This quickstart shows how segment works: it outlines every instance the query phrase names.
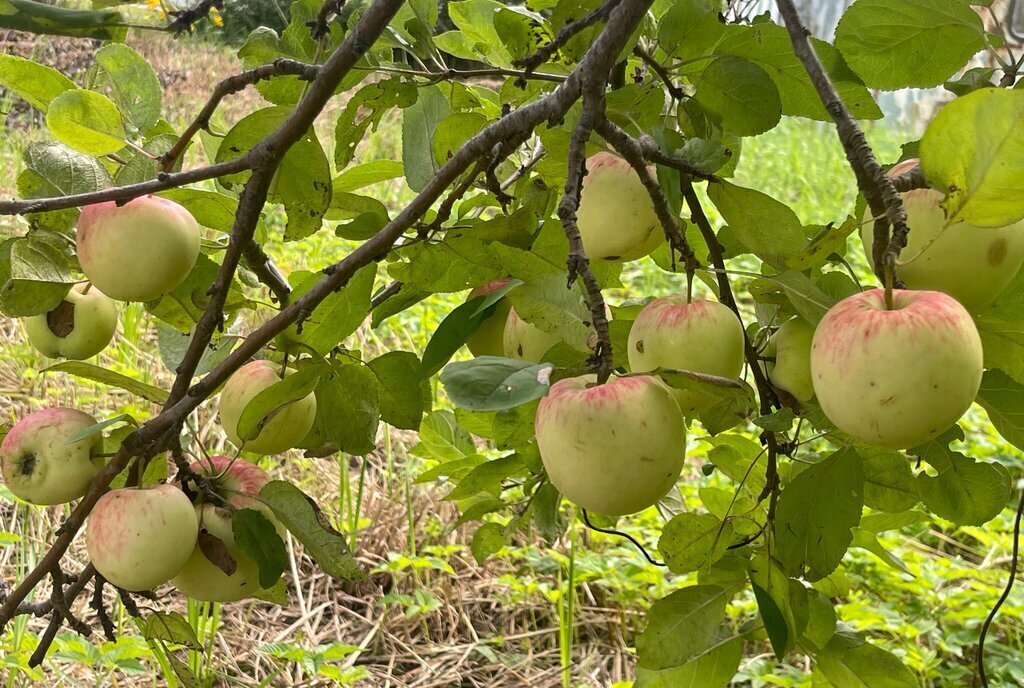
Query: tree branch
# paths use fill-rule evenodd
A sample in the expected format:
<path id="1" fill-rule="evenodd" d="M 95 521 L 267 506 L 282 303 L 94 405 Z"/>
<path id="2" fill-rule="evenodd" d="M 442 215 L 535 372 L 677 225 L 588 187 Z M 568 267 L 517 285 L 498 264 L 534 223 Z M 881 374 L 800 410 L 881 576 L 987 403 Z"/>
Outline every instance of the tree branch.
<path id="1" fill-rule="evenodd" d="M 654 59 L 648 51 L 638 44 L 634 47 L 633 54 L 640 58 L 649 68 L 657 74 L 664 84 L 666 89 L 674 100 L 683 100 L 686 96 L 685 92 L 673 82 L 671 77 L 664 65 Z"/>
<path id="2" fill-rule="evenodd" d="M 525 68 L 526 75 L 520 77 L 521 83 L 540 66 L 546 62 L 575 35 L 598 22 L 605 21 L 613 10 L 620 4 L 621 0 L 606 0 L 603 4 L 576 20 L 566 23 L 559 31 L 553 40 L 541 47 L 533 54 L 514 63 Z"/>
<path id="3" fill-rule="evenodd" d="M 787 27 L 795 53 L 803 64 L 823 104 L 835 123 L 839 137 L 860 189 L 864 195 L 874 217 L 887 219 L 893 230 L 891 238 L 883 251 L 876 246 L 884 239 L 877 223 L 875 227 L 874 269 L 884 284 L 891 284 L 886 278 L 887 271 L 891 275 L 900 252 L 906 246 L 908 231 L 906 213 L 900 196 L 893 181 L 889 179 L 875 158 L 866 138 L 840 97 L 809 40 L 809 32 L 803 25 L 793 0 L 777 0 L 777 4 Z"/>

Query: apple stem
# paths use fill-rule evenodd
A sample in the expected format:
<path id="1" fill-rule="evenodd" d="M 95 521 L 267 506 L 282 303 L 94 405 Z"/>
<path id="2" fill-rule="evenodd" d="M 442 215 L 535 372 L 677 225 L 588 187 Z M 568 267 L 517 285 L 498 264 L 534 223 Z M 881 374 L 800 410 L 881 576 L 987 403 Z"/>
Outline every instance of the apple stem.
<path id="1" fill-rule="evenodd" d="M 687 269 L 686 275 L 687 285 L 687 305 L 692 304 L 693 290 L 693 271 Z"/>
<path id="2" fill-rule="evenodd" d="M 82 295 L 88 295 L 93 285 L 90 281 L 86 281 L 84 287 L 82 291 Z"/>
<path id="3" fill-rule="evenodd" d="M 893 293 L 893 275 L 894 271 L 893 266 L 890 262 L 885 265 L 885 304 L 887 310 L 894 310 Z"/>

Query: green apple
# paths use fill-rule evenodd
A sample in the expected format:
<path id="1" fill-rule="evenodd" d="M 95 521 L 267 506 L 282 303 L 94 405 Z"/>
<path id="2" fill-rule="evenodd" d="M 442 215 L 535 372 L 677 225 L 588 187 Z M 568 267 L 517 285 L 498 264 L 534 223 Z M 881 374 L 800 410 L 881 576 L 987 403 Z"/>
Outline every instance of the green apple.
<path id="1" fill-rule="evenodd" d="M 6 486 L 20 499 L 36 505 L 51 505 L 65 503 L 83 496 L 92 480 L 104 465 L 104 460 L 96 455 L 102 453 L 103 436 L 98 432 L 73 442 L 69 441 L 84 430 L 95 425 L 97 421 L 89 415 L 75 409 L 58 407 L 41 410 L 27 415 L 12 427 L 0 445 L 0 466 Z"/>
<path id="2" fill-rule="evenodd" d="M 236 445 L 242 447 L 243 443 L 238 433 L 238 423 L 247 404 L 260 392 L 268 388 L 282 379 L 278 372 L 279 366 L 267 360 L 256 360 L 245 364 L 229 378 L 220 395 L 219 404 L 220 421 L 229 439 Z M 297 446 L 312 428 L 316 415 L 316 400 L 313 392 L 305 397 L 287 404 L 273 413 L 265 423 L 257 436 L 244 443 L 244 450 L 258 454 L 273 454 L 280 453 Z M 288 376 L 295 371 L 288 369 Z"/>
<path id="3" fill-rule="evenodd" d="M 267 474 L 256 464 L 226 456 L 210 456 L 192 464 L 191 469 L 209 480 L 213 491 L 227 504 L 198 503 L 195 507 L 200 529 L 222 541 L 235 563 L 235 570 L 230 575 L 208 559 L 198 544 L 184 566 L 171 581 L 177 589 L 191 598 L 203 601 L 232 602 L 251 597 L 260 592 L 258 563 L 237 549 L 233 531 L 233 509 L 255 509 L 261 511 L 277 528 L 283 539 L 285 533 L 270 509 L 248 495 L 256 495 L 269 480 Z"/>
<path id="4" fill-rule="evenodd" d="M 478 327 L 465 343 L 474 356 L 504 356 L 504 331 L 511 305 L 507 299 L 503 298 L 494 305 L 494 311 L 480 322 Z M 499 278 L 473 289 L 467 297 L 467 301 L 490 294 L 511 282 L 509 278 Z"/>
<path id="5" fill-rule="evenodd" d="M 509 309 L 503 333 L 503 349 L 506 357 L 514 359 L 541 363 L 545 353 L 561 341 L 558 337 L 544 331 L 519 317 L 514 308 Z"/>
<path id="6" fill-rule="evenodd" d="M 937 291 L 893 290 L 893 310 L 886 310 L 884 290 L 876 289 L 849 296 L 832 307 L 817 326 L 812 340 L 811 365 L 814 392 L 825 414 L 839 429 L 865 443 L 895 449 L 911 448 L 937 437 L 958 420 L 975 399 L 983 372 L 982 342 L 969 313 L 954 298 Z"/>
<path id="7" fill-rule="evenodd" d="M 810 355 L 814 328 L 800 317 L 794 317 L 782 325 L 769 339 L 765 352 L 767 357 L 774 358 L 774 362 L 769 362 L 766 367 L 769 379 L 775 387 L 787 393 L 800 402 L 810 401 L 814 395 L 810 364 Z"/>
<path id="8" fill-rule="evenodd" d="M 1024 262 L 1024 220 L 1000 228 L 979 228 L 964 222 L 958 222 L 946 227 L 946 216 L 941 204 L 944 194 L 934 189 L 917 189 L 902 194 L 909 230 L 907 246 L 902 250 L 896 272 L 907 288 L 940 291 L 954 297 L 971 312 L 977 312 L 992 302 L 1016 276 Z M 870 264 L 872 260 L 873 226 L 869 209 L 862 227 L 862 239 Z M 893 176 L 909 171 L 918 163 L 912 159 L 897 164 L 888 173 Z"/>
<path id="9" fill-rule="evenodd" d="M 628 338 L 628 359 L 632 372 L 648 372 L 660 367 L 734 378 L 740 376 L 744 360 L 744 335 L 741 322 L 734 312 L 721 303 L 707 300 L 688 301 L 686 295 L 672 295 L 655 299 L 645 306 L 632 325 Z M 684 415 L 693 416 L 717 402 L 719 397 L 707 392 L 673 389 L 673 393 Z"/>
<path id="10" fill-rule="evenodd" d="M 181 489 L 173 485 L 158 485 L 150 488 L 124 488 L 112 490 L 101 497 L 88 518 L 86 528 L 86 546 L 90 558 L 99 573 L 115 586 L 132 591 L 150 590 L 170 580 L 182 569 L 196 547 L 199 525 L 193 505 Z"/>
<path id="11" fill-rule="evenodd" d="M 156 299 L 171 291 L 185 280 L 196 263 L 200 248 L 200 227 L 188 210 L 175 202 L 156 196 L 144 196 L 120 205 L 113 201 L 86 206 L 81 212 L 76 233 L 77 256 L 83 272 L 102 292 L 111 298 L 123 301 L 147 301 Z"/>
<path id="12" fill-rule="evenodd" d="M 583 180 L 577 217 L 577 224 L 587 257 L 595 260 L 630 261 L 648 255 L 665 241 L 664 233 L 646 189 L 629 162 L 611 153 L 599 152 L 586 160 L 587 173 Z"/>
<path id="13" fill-rule="evenodd" d="M 595 376 L 587 375 L 557 381 L 541 401 L 536 414 L 535 430 L 542 461 L 551 482 L 565 497 L 586 509 L 606 515 L 624 515 L 643 510 L 659 501 L 677 481 L 684 461 L 686 436 L 684 420 L 668 387 L 655 376 L 636 376 L 613 378 L 602 385 L 595 385 Z"/>
<path id="14" fill-rule="evenodd" d="M 110 342 L 115 332 L 117 323 L 117 310 L 115 302 L 101 292 L 95 286 L 87 284 L 75 284 L 60 304 L 49 312 L 23 319 L 29 342 L 44 356 L 54 358 L 61 357 L 78 360 L 88 359 L 102 351 Z"/>

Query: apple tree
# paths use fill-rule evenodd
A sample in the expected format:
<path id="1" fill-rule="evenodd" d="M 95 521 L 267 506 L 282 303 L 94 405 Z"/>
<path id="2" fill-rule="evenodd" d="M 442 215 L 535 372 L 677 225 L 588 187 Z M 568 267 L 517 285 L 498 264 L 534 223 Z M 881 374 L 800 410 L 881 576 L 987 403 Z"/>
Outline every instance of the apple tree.
<path id="1" fill-rule="evenodd" d="M 0 0 L 0 28 L 102 40 L 87 78 L 78 83 L 32 60 L 0 55 L 0 85 L 44 114 L 49 138 L 29 146 L 16 173 L 20 198 L 0 202 L 19 230 L 0 244 L 0 311 L 24 322 L 28 339 L 45 355 L 68 358 L 48 369 L 130 391 L 152 412 L 97 421 L 75 409 L 38 410 L 8 428 L 0 451 L 4 480 L 15 495 L 34 504 L 75 503 L 41 562 L 0 594 L 0 629 L 21 613 L 50 617 L 32 662 L 42 662 L 58 629 L 93 632 L 72 610 L 86 590 L 114 586 L 126 602 L 169 581 L 181 595 L 226 602 L 257 597 L 283 603 L 284 533 L 289 531 L 326 573 L 344 581 L 364 576 L 344 538 L 297 486 L 269 478 L 254 462 L 296 448 L 315 456 L 371 453 L 381 423 L 442 438 L 443 450 L 424 442 L 428 480 L 444 478 L 473 533 L 472 553 L 483 561 L 520 533 L 557 542 L 569 516 L 606 533 L 641 510 L 657 506 L 665 521 L 658 543 L 636 543 L 652 565 L 689 582 L 652 605 L 636 642 L 636 686 L 726 686 L 748 647 L 810 657 L 820 686 L 918 686 L 917 678 L 882 641 L 842 624 L 835 583 L 849 548 L 863 548 L 898 566 L 876 537 L 913 512 L 980 527 L 1011 505 L 1011 472 L 964 454 L 959 419 L 977 402 L 1008 444 L 1024 448 L 1024 91 L 1017 88 L 1024 58 L 1006 47 L 988 2 L 961 0 L 855 0 L 842 16 L 832 44 L 809 35 L 793 0 L 776 0 L 777 20 L 729 0 L 452 0 L 442 22 L 433 0 L 294 0 L 286 30 L 255 29 L 239 51 L 246 71 L 226 77 L 184 129 L 163 119 L 161 86 L 149 64 L 125 44 L 130 6 L 77 11 L 26 0 Z M 845 150 L 852 175 L 820 184 L 856 183 L 860 201 L 824 226 L 805 225 L 784 201 L 737 183 L 733 174 L 747 139 L 774 129 L 785 116 L 824 121 Z M 137 301 L 178 338 L 171 389 L 161 389 L 86 362 L 112 339 L 118 301 Z M 859 123 L 883 118 L 874 93 L 944 85 L 949 99 L 898 161 L 876 159 Z M 437 295 L 469 292 L 437 327 L 424 351 L 390 351 L 369 360 L 348 344 L 357 327 L 378 324 Z M 336 262 L 284 276 L 264 246 L 268 241 L 311 242 L 338 237 Z M 357 160 L 359 143 L 385 117 L 400 110 L 403 161 Z M 703 474 L 728 487 L 725 500 L 668 501 L 678 480 L 702 480 L 686 453 L 697 442 L 707 446 Z M 210 403 L 236 453 L 210 457 L 188 427 L 197 408 Z M 649 294 L 630 289 L 631 266 L 640 259 L 674 276 L 678 293 Z M 213 123 L 219 103 L 251 87 L 266 103 L 222 131 Z M 365 189 L 400 176 L 417 195 L 401 208 L 388 207 Z M 221 3 L 205 0 L 153 29 L 187 31 Z M 246 337 L 232 335 L 232 322 L 272 299 L 275 313 Z M 92 561 L 84 570 L 65 570 L 65 552 L 82 532 Z M 987 686 L 983 643 L 999 608 L 997 602 L 979 638 L 977 673 Z M 450 406 L 433 410 L 429 384 L 438 375 Z M 313 126 L 330 117 L 335 145 L 327 150 Z M 876 284 L 863 284 L 850 263 L 870 264 Z M 728 612 L 743 598 L 756 602 L 756 615 Z M 49 596 L 32 595 L 48 579 Z"/>

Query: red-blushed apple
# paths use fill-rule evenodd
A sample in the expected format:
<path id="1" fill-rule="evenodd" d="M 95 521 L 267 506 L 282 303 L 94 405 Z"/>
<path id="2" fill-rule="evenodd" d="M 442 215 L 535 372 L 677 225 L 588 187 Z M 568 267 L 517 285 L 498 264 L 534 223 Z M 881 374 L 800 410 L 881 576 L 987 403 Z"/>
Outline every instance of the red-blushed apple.
<path id="1" fill-rule="evenodd" d="M 191 469 L 210 480 L 212 490 L 228 504 L 197 503 L 195 507 L 199 522 L 199 528 L 222 541 L 235 563 L 235 571 L 229 575 L 208 559 L 198 544 L 184 566 L 171 581 L 186 596 L 203 601 L 232 602 L 251 597 L 260 592 L 258 564 L 237 548 L 233 531 L 233 509 L 255 509 L 261 511 L 277 528 L 283 539 L 284 533 L 270 509 L 248 495 L 257 495 L 270 478 L 258 465 L 226 456 L 210 456 L 192 464 Z"/>
<path id="2" fill-rule="evenodd" d="M 29 341 L 42 355 L 53 358 L 61 357 L 78 360 L 88 359 L 102 351 L 110 342 L 115 332 L 118 318 L 115 302 L 93 285 L 85 284 L 75 284 L 60 304 L 49 312 L 23 319 Z"/>
<path id="3" fill-rule="evenodd" d="M 944 293 L 932 291 L 893 290 L 893 309 L 887 310 L 883 289 L 876 289 L 849 296 L 833 306 L 818 324 L 812 340 L 811 367 L 814 392 L 825 414 L 840 430 L 865 443 L 895 449 L 914 447 L 938 436 L 958 420 L 976 398 L 983 371 L 982 343 L 970 315 L 959 302 Z"/>
<path id="4" fill-rule="evenodd" d="M 599 152 L 586 160 L 587 173 L 583 180 L 577 217 L 577 224 L 587 257 L 596 260 L 629 261 L 638 259 L 649 254 L 666 239 L 647 191 L 636 172 L 627 161 L 611 153 Z"/>
<path id="5" fill-rule="evenodd" d="M 598 386 L 594 375 L 558 380 L 540 402 L 535 419 L 535 432 L 543 464 L 550 480 L 562 495 L 585 509 L 612 516 L 634 513 L 653 505 L 667 493 L 679 477 L 685 456 L 686 431 L 683 417 L 669 389 L 659 378 L 652 376 L 632 376 L 612 379 Z"/>
<path id="6" fill-rule="evenodd" d="M 786 322 L 770 337 L 765 352 L 765 356 L 775 359 L 766 366 L 769 379 L 775 387 L 787 393 L 800 402 L 810 401 L 814 395 L 810 364 L 810 355 L 814 328 L 801 317 L 794 317 Z"/>
<path id="7" fill-rule="evenodd" d="M 1000 228 L 979 228 L 964 222 L 958 222 L 946 227 L 946 216 L 941 204 L 944 195 L 938 190 L 926 188 L 908 191 L 902 194 L 909 230 L 907 246 L 902 250 L 896 273 L 909 289 L 941 291 L 954 297 L 972 313 L 990 304 L 1011 282 L 1024 264 L 1024 220 Z M 872 259 L 873 223 L 868 209 L 861 230 L 862 239 L 870 263 Z M 888 172 L 891 177 L 913 170 L 918 161 L 912 158 L 896 165 Z"/>
<path id="8" fill-rule="evenodd" d="M 83 272 L 102 292 L 111 298 L 123 301 L 149 301 L 160 297 L 172 290 L 185 280 L 196 263 L 200 248 L 200 227 L 188 210 L 173 201 L 155 196 L 142 196 L 120 206 L 113 201 L 86 206 L 82 209 L 76 232 L 77 256 Z"/>
<path id="9" fill-rule="evenodd" d="M 280 381 L 279 366 L 267 360 L 256 360 L 245 364 L 230 377 L 220 394 L 219 407 L 220 421 L 228 437 L 236 445 L 242 448 L 243 444 L 238 432 L 238 423 L 247 404 L 260 392 Z M 257 436 L 244 442 L 244 451 L 265 455 L 284 452 L 298 445 L 312 428 L 316 415 L 316 401 L 314 393 L 310 393 L 306 397 L 287 404 L 273 413 L 265 423 Z M 287 375 L 295 372 L 289 369 Z"/>
<path id="10" fill-rule="evenodd" d="M 519 360 L 529 361 L 537 363 L 541 362 L 545 353 L 561 341 L 558 337 L 544 331 L 519 317 L 514 308 L 509 309 L 503 333 L 503 349 L 506 357 Z"/>
<path id="11" fill-rule="evenodd" d="M 147 488 L 123 488 L 111 490 L 99 499 L 88 518 L 86 528 L 86 544 L 89 557 L 99 573 L 113 585 L 132 591 L 150 590 L 170 580 L 181 570 L 195 549 L 199 526 L 193 504 L 178 486 L 166 484 Z"/>
<path id="12" fill-rule="evenodd" d="M 662 367 L 737 379 L 742 370 L 744 358 L 744 335 L 741 322 L 734 312 L 719 302 L 704 300 L 688 301 L 686 295 L 671 295 L 655 299 L 645 306 L 632 325 L 628 337 L 628 359 L 632 372 L 647 372 Z M 684 415 L 693 416 L 717 402 L 719 398 L 711 393 L 691 390 L 673 389 L 673 393 Z"/>
<path id="13" fill-rule="evenodd" d="M 481 321 L 478 327 L 466 342 L 467 347 L 474 356 L 504 356 L 504 332 L 511 305 L 507 299 L 503 298 L 495 304 L 493 312 Z M 467 297 L 467 301 L 483 296 L 487 296 L 510 282 L 510 278 L 499 278 L 473 289 Z"/>
<path id="14" fill-rule="evenodd" d="M 98 432 L 73 442 L 68 441 L 84 430 L 96 424 L 94 417 L 76 409 L 56 407 L 42 410 L 27 415 L 13 426 L 0 445 L 0 465 L 5 483 L 14 494 L 26 502 L 38 505 L 62 504 L 83 496 L 91 481 L 104 465 L 104 460 L 96 455 L 102 453 L 103 436 Z"/>

